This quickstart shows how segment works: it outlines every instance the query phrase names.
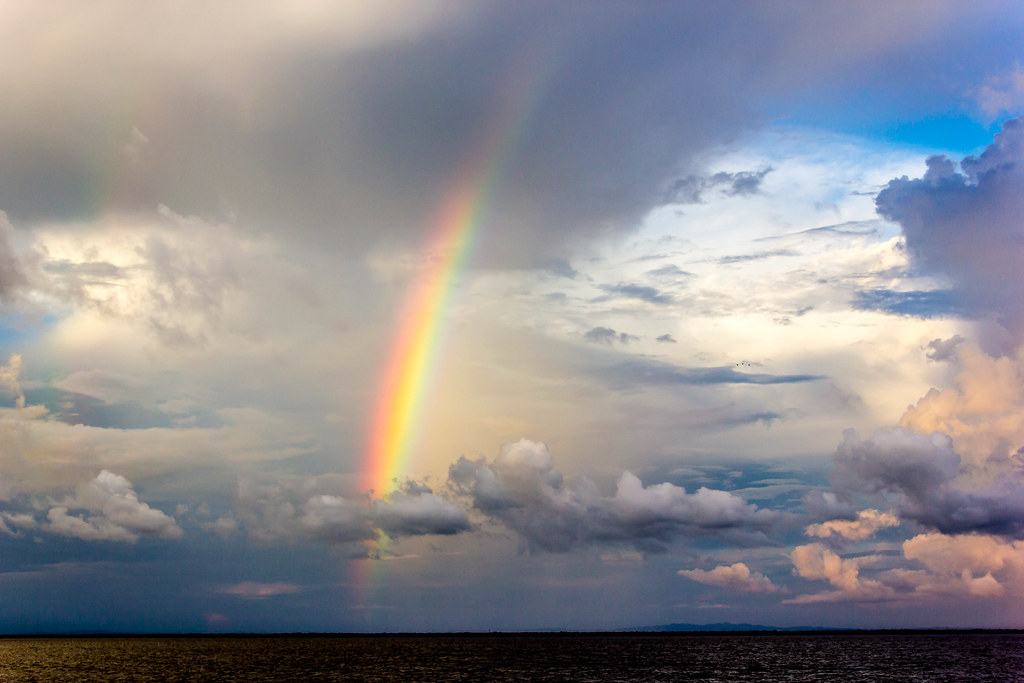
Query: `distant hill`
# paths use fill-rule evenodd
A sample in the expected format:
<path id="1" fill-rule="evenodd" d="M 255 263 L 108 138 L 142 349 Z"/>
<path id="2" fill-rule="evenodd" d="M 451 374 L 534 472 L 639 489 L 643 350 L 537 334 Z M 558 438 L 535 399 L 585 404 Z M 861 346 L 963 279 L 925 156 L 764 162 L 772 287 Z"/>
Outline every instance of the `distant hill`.
<path id="1" fill-rule="evenodd" d="M 711 632 L 734 631 L 827 631 L 836 629 L 824 627 L 801 626 L 795 627 L 783 627 L 743 623 L 734 623 L 720 622 L 722 623 L 696 624 L 679 623 L 632 628 L 625 630 L 637 632 Z"/>

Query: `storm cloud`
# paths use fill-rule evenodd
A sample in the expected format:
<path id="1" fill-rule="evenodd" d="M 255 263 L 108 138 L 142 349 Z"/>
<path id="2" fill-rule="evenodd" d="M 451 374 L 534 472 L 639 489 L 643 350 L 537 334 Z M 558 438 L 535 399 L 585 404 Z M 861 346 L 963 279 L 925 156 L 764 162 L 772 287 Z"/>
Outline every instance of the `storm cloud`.
<path id="1" fill-rule="evenodd" d="M 969 310 L 996 316 L 1016 333 L 1024 333 L 1024 293 L 1019 275 L 1024 261 L 1024 136 L 1024 118 L 1005 122 L 1002 130 L 981 155 L 963 158 L 958 167 L 946 156 L 933 156 L 928 159 L 926 173 L 919 179 L 900 178 L 892 180 L 877 196 L 876 205 L 881 215 L 900 224 L 912 262 L 927 272 L 948 276 L 957 285 L 950 293 L 955 303 Z M 899 312 L 927 311 L 949 306 L 940 299 L 932 300 L 922 293 L 914 299 L 899 304 L 905 308 Z M 882 302 L 891 307 L 895 302 Z"/>
<path id="2" fill-rule="evenodd" d="M 964 490 L 955 483 L 961 472 L 961 461 L 949 437 L 941 434 L 921 435 L 898 428 L 878 430 L 870 438 L 862 440 L 854 432 L 847 432 L 836 453 L 836 467 L 832 475 L 832 484 L 835 491 L 848 499 L 858 495 L 891 497 L 901 518 L 915 521 L 924 526 L 945 533 L 981 532 L 1024 538 L 1024 485 L 1013 476 L 1002 476 L 986 487 L 975 490 Z"/>
<path id="3" fill-rule="evenodd" d="M 800 92 L 826 79 L 853 79 L 884 65 L 888 77 L 913 82 L 914 69 L 885 59 L 902 27 L 920 26 L 926 7 L 908 6 L 889 13 L 886 32 L 876 30 L 877 19 L 869 6 L 824 2 L 812 14 L 798 3 L 750 7 L 697 3 L 652 4 L 640 13 L 611 1 L 559 7 L 544 3 L 397 3 L 397 7 L 362 3 L 348 9 L 312 0 L 300 4 L 301 11 L 233 2 L 174 11 L 168 5 L 109 0 L 73 13 L 61 4 L 14 4 L 6 14 L 1 39 L 29 68 L 0 70 L 0 85 L 14 103 L 0 132 L 0 154 L 9 161 L 0 172 L 0 203 L 18 224 L 63 219 L 110 209 L 134 213 L 163 203 L 182 214 L 237 218 L 269 231 L 282 225 L 317 244 L 366 248 L 389 236 L 416 245 L 445 195 L 483 155 L 504 151 L 488 212 L 483 259 L 497 265 L 537 265 L 566 254 L 575 241 L 632 229 L 644 213 L 664 200 L 666 183 L 690 157 L 743 131 L 751 119 L 751 97 L 766 90 Z M 739 195 L 754 192 L 767 170 L 718 174 L 709 181 Z M 177 52 L 179 35 L 191 36 L 187 58 Z M 73 24 L 73 41 L 54 37 Z M 872 39 L 852 40 L 858 26 Z"/>

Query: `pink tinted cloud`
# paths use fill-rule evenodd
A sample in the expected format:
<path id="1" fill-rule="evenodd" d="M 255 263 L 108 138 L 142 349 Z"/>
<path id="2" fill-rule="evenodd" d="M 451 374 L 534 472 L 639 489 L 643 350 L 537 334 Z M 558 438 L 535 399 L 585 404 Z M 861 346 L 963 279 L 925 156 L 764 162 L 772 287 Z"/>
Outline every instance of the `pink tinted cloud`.
<path id="1" fill-rule="evenodd" d="M 300 586 L 293 584 L 281 582 L 268 583 L 250 582 L 243 582 L 220 587 L 217 592 L 249 599 L 260 599 L 278 595 L 294 594 L 302 590 Z"/>

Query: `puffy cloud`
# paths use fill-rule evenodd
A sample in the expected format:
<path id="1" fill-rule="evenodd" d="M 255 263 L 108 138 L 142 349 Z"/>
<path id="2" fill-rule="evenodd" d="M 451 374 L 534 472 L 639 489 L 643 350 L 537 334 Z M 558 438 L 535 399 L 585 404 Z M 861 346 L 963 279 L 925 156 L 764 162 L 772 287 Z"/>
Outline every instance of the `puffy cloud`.
<path id="1" fill-rule="evenodd" d="M 262 542 L 305 540 L 316 540 L 340 543 L 348 543 L 374 539 L 376 535 L 369 522 L 365 503 L 345 499 L 341 497 L 316 493 L 315 482 L 257 484 L 247 480 L 240 480 L 238 487 L 237 517 L 252 538 Z"/>
<path id="2" fill-rule="evenodd" d="M 955 448 L 973 468 L 991 471 L 1003 470 L 1020 448 L 1024 447 L 1024 347 L 1019 348 L 1012 354 L 1000 357 L 988 356 L 973 344 L 959 344 L 956 349 L 954 359 L 958 370 L 953 387 L 931 390 L 904 414 L 900 422 L 903 427 L 923 434 L 938 432 L 949 436 Z"/>
<path id="3" fill-rule="evenodd" d="M 825 580 L 839 590 L 807 595 L 802 595 L 785 602 L 800 604 L 822 602 L 833 602 L 889 599 L 894 593 L 893 589 L 879 581 L 860 577 L 861 566 L 877 563 L 880 558 L 874 555 L 844 559 L 818 542 L 796 547 L 790 554 L 796 575 L 809 580 Z"/>
<path id="4" fill-rule="evenodd" d="M 89 540 L 102 540 L 134 542 L 141 536 L 152 536 L 168 538 L 179 538 L 184 534 L 172 517 L 140 501 L 130 482 L 123 477 L 104 469 L 88 484 L 79 488 L 75 495 L 65 500 L 62 505 L 51 507 L 47 514 L 48 523 L 43 527 L 48 532 Z M 86 511 L 80 516 L 68 512 L 77 508 Z"/>
<path id="5" fill-rule="evenodd" d="M 237 292 L 242 285 L 260 294 L 284 269 L 270 267 L 278 245 L 222 221 L 207 221 L 177 214 L 163 205 L 152 211 L 105 216 L 88 225 L 50 226 L 33 231 L 34 246 L 40 253 L 39 292 L 49 297 L 55 310 L 72 304 L 80 318 L 92 315 L 110 321 L 124 320 L 138 327 L 140 332 L 170 346 L 202 346 L 225 327 L 241 327 L 247 306 L 241 306 Z M 231 312 L 225 311 L 224 302 L 230 299 L 237 303 Z"/>
<path id="6" fill-rule="evenodd" d="M 942 595 L 960 593 L 983 597 L 1001 595 L 1009 591 L 1013 595 L 1024 595 L 1024 541 L 1004 541 L 985 535 L 949 535 L 930 533 L 916 536 L 904 542 L 903 551 L 906 558 L 919 562 L 926 567 L 928 573 L 917 577 L 914 587 L 915 592 Z"/>
<path id="7" fill-rule="evenodd" d="M 372 510 L 373 520 L 376 526 L 391 537 L 432 534 L 439 535 L 453 535 L 470 529 L 469 521 L 465 513 L 458 505 L 434 494 L 428 489 L 411 493 L 401 492 L 392 493 L 387 499 L 374 501 Z"/>
<path id="8" fill-rule="evenodd" d="M 567 483 L 554 464 L 545 444 L 524 439 L 505 446 L 493 462 L 461 458 L 449 469 L 449 483 L 455 491 L 470 497 L 476 509 L 520 534 L 530 548 L 553 552 L 565 552 L 577 547 L 601 543 L 631 544 L 640 550 L 661 551 L 673 540 L 680 537 L 714 536 L 727 540 L 742 541 L 770 530 L 780 517 L 778 512 L 759 508 L 733 493 L 702 487 L 692 494 L 670 483 L 644 486 L 638 477 L 628 471 L 621 473 L 612 496 L 603 495 L 592 481 L 584 477 Z"/>
<path id="9" fill-rule="evenodd" d="M 859 575 L 864 558 L 843 559 L 820 544 L 800 545 L 791 555 L 798 576 L 828 580 L 839 591 L 797 597 L 794 602 L 887 599 L 896 596 L 930 599 L 952 594 L 985 597 L 999 595 L 1020 579 L 1020 541 L 1008 541 L 995 536 L 1024 536 L 1024 484 L 1020 481 L 1019 453 L 1024 444 L 1024 351 L 993 358 L 957 335 L 927 344 L 928 359 L 951 362 L 957 370 L 954 387 L 931 390 L 903 415 L 899 428 L 881 429 L 865 440 L 848 431 L 837 450 L 832 482 L 836 503 L 849 504 L 863 496 L 890 501 L 899 517 L 938 531 L 919 535 L 903 543 L 905 559 L 923 565 L 924 569 L 893 568 L 868 581 Z M 944 291 L 894 293 L 886 291 L 862 292 L 861 301 L 872 301 L 872 307 L 924 316 L 959 308 L 995 316 L 1017 336 L 1024 332 L 1024 295 L 1018 275 L 1024 258 L 1024 163 L 1024 119 L 1010 120 L 981 156 L 963 158 L 958 169 L 947 157 L 930 157 L 923 178 L 892 180 L 876 199 L 877 212 L 901 225 L 912 265 L 929 274 L 948 277 L 954 289 Z M 835 519 L 807 527 L 809 536 L 863 540 L 883 527 L 900 523 L 894 514 L 863 510 L 853 519 Z"/>
<path id="10" fill-rule="evenodd" d="M 1010 330 L 1018 343 L 1024 331 L 1024 295 L 1019 274 L 1024 253 L 1024 118 L 1009 120 L 981 155 L 963 158 L 958 169 L 948 157 L 932 156 L 922 179 L 893 179 L 875 200 L 880 214 L 900 223 L 912 263 L 927 272 L 950 278 L 955 288 L 949 293 L 962 305 L 997 316 Z M 1001 341 L 1003 356 L 990 356 L 958 335 L 946 340 L 936 339 L 927 346 L 929 359 L 951 361 L 957 370 L 954 387 L 933 389 L 905 412 L 899 425 L 920 435 L 943 434 L 950 444 L 937 449 L 930 490 L 906 479 L 894 487 L 901 488 L 919 509 L 914 517 L 944 532 L 982 530 L 1019 535 L 1024 524 L 1024 503 L 1020 502 L 1021 492 L 1019 452 L 1024 445 L 1024 349 L 1008 350 L 1005 339 Z M 911 469 L 922 474 L 928 469 L 926 450 L 916 451 Z M 967 494 L 948 484 L 957 476 L 974 490 Z M 882 450 L 903 446 L 878 443 Z M 904 438 L 893 432 L 883 439 Z M 864 466 L 871 457 L 858 461 Z M 875 475 L 862 471 L 869 480 Z"/>
<path id="11" fill-rule="evenodd" d="M 836 452 L 836 466 L 832 475 L 832 484 L 837 492 L 848 496 L 857 493 L 897 492 L 914 501 L 929 500 L 947 487 L 949 482 L 959 475 L 960 458 L 953 450 L 949 437 L 939 434 L 921 435 L 897 428 L 877 430 L 870 438 L 863 440 L 852 430 L 846 432 Z"/>
<path id="12" fill-rule="evenodd" d="M 856 520 L 835 519 L 808 526 L 804 533 L 808 535 L 821 538 L 836 536 L 851 540 L 862 540 L 874 535 L 881 528 L 897 526 L 900 520 L 894 515 L 873 509 L 858 511 Z"/>
<path id="13" fill-rule="evenodd" d="M 678 570 L 678 574 L 703 584 L 722 587 L 743 592 L 762 592 L 769 593 L 778 591 L 778 587 L 773 584 L 769 578 L 760 573 L 752 572 L 746 564 L 739 562 L 731 565 L 722 565 L 710 570 L 693 569 L 689 570 Z"/>
<path id="14" fill-rule="evenodd" d="M 14 396 L 15 400 L 15 404 L 18 409 L 25 409 L 25 397 L 21 387 L 20 379 L 20 375 L 22 368 L 22 357 L 18 354 L 12 354 L 8 360 L 7 364 L 0 367 L 0 386 L 9 394 Z"/>
<path id="15" fill-rule="evenodd" d="M 12 512 L 0 512 L 0 532 L 12 536 L 19 536 L 21 533 L 20 529 L 34 529 L 39 527 L 39 522 L 32 514 Z"/>
<path id="16" fill-rule="evenodd" d="M 319 483 L 313 478 L 262 484 L 246 480 L 240 481 L 238 491 L 238 517 L 243 526 L 253 538 L 266 543 L 296 540 L 346 544 L 377 540 L 381 531 L 392 537 L 427 535 L 453 535 L 470 529 L 470 523 L 464 511 L 456 504 L 434 494 L 429 488 L 413 486 L 394 493 L 382 500 L 370 501 L 319 492 Z"/>
<path id="17" fill-rule="evenodd" d="M 14 398 L 14 411 L 11 416 L 14 419 L 5 426 L 8 428 L 23 422 L 44 416 L 49 410 L 43 405 L 26 405 L 26 397 L 23 390 L 20 376 L 23 368 L 22 357 L 18 354 L 10 354 L 7 364 L 0 366 L 0 391 Z M 20 434 L 24 436 L 24 430 Z"/>
<path id="18" fill-rule="evenodd" d="M 925 176 L 912 180 L 906 177 L 892 180 L 876 199 L 878 213 L 901 224 L 908 251 L 914 263 L 926 271 L 951 278 L 955 286 L 952 294 L 957 302 L 970 310 L 983 311 L 995 315 L 1015 331 L 1024 332 L 1024 293 L 1019 275 L 1024 258 L 1024 225 L 1019 218 L 1024 212 L 1024 144 L 1024 118 L 1006 121 L 1001 132 L 979 157 L 969 156 L 960 161 L 960 173 L 949 158 L 938 156 L 929 157 Z"/>
<path id="19" fill-rule="evenodd" d="M 869 439 L 862 440 L 852 431 L 847 432 L 836 453 L 836 466 L 832 476 L 833 488 L 842 496 L 849 498 L 858 494 L 887 496 L 892 498 L 900 517 L 946 533 L 977 531 L 1015 536 L 1024 533 L 1024 488 L 1018 480 L 1002 477 L 983 489 L 966 491 L 955 486 L 954 482 L 960 474 L 960 459 L 948 437 L 942 434 L 920 435 L 898 428 L 877 430 Z"/>
<path id="20" fill-rule="evenodd" d="M 878 556 L 843 558 L 820 544 L 799 545 L 791 554 L 795 574 L 809 580 L 826 580 L 839 590 L 799 596 L 786 602 L 802 604 L 820 602 L 893 600 L 903 602 L 942 602 L 952 597 L 985 598 L 1007 595 L 1024 596 L 1024 542 L 1001 540 L 988 535 L 925 533 L 903 541 L 902 548 L 904 559 L 924 568 L 897 568 L 880 571 L 870 580 L 861 575 L 861 567 L 879 564 L 883 559 Z"/>
<path id="21" fill-rule="evenodd" d="M 925 349 L 929 360 L 950 362 L 957 371 L 953 388 L 932 389 L 903 415 L 899 428 L 881 429 L 865 440 L 848 430 L 837 450 L 831 492 L 813 503 L 837 509 L 863 498 L 889 501 L 898 515 L 863 509 L 855 518 L 835 519 L 807 527 L 809 536 L 863 540 L 882 528 L 908 519 L 932 530 L 903 542 L 904 560 L 920 564 L 924 569 L 898 567 L 880 572 L 872 580 L 861 577 L 861 567 L 881 561 L 879 557 L 845 559 L 818 543 L 798 547 L 791 554 L 797 576 L 830 582 L 838 591 L 797 597 L 797 603 L 845 600 L 940 600 L 952 594 L 985 598 L 1022 590 L 1022 542 L 1003 538 L 1024 536 L 1024 484 L 1021 480 L 1020 455 L 1024 442 L 1024 369 L 1024 350 L 993 357 L 959 335 L 931 341 Z M 860 296 L 877 308 L 923 316 L 958 308 L 995 316 L 1019 339 L 1024 330 L 1024 296 L 1018 275 L 1024 258 L 1024 224 L 1020 219 L 1024 205 L 1024 119 L 1010 120 L 981 156 L 963 158 L 958 169 L 947 157 L 930 157 L 923 178 L 892 180 L 876 199 L 877 212 L 901 225 L 912 265 L 928 274 L 950 278 L 953 289 L 900 293 L 878 290 Z"/>
<path id="22" fill-rule="evenodd" d="M 803 498 L 804 509 L 810 517 L 815 519 L 828 520 L 840 518 L 851 521 L 856 519 L 855 508 L 847 501 L 841 500 L 834 491 L 810 490 Z"/>
<path id="23" fill-rule="evenodd" d="M 366 507 L 362 502 L 332 495 L 320 494 L 311 496 L 303 502 L 297 509 L 287 504 L 277 509 L 276 523 L 290 528 L 289 536 L 303 536 L 316 540 L 340 543 L 377 538 L 367 514 Z M 266 539 L 266 530 L 256 529 L 257 533 Z"/>

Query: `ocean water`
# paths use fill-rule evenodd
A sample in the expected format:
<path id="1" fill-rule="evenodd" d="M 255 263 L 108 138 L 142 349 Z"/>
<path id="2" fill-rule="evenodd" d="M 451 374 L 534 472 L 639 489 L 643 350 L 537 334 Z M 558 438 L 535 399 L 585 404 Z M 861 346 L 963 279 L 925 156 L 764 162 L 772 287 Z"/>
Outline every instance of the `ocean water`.
<path id="1" fill-rule="evenodd" d="M 711 634 L 608 634 L 226 637 L 101 637 L 0 639 L 0 681 L 595 681 L 1024 681 L 1024 636 L 1000 634 L 821 634 Z"/>

